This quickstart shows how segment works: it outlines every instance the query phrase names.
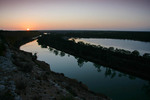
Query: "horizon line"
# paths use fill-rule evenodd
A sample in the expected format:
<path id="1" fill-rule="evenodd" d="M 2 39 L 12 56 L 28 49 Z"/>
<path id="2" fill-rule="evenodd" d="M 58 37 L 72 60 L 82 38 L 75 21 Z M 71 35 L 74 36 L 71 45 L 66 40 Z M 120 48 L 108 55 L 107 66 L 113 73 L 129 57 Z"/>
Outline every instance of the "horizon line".
<path id="1" fill-rule="evenodd" d="M 46 29 L 44 30 L 28 30 L 31 31 L 120 31 L 133 32 L 150 32 L 150 30 L 114 30 L 116 29 L 112 30 L 107 29 L 109 30 L 101 29 L 62 29 L 50 30 L 52 29 L 48 30 L 50 29 Z M 0 29 L 0 31 L 28 31 L 26 30 L 8 30 Z"/>

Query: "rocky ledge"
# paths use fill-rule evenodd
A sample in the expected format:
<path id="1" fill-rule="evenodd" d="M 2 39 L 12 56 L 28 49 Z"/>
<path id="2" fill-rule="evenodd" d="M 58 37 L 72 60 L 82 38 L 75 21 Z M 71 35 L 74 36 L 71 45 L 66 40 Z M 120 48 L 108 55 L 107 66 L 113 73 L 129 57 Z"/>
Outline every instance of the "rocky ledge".
<path id="1" fill-rule="evenodd" d="M 56 73 L 50 70 L 50 66 L 46 63 L 45 62 L 36 60 L 34 56 L 30 53 L 23 51 L 21 51 L 13 47 L 10 47 L 6 45 L 5 44 L 6 48 L 5 56 L 0 56 L 0 99 L 3 100 L 110 100 L 108 97 L 101 94 L 97 94 L 90 91 L 87 86 L 82 83 L 83 82 L 78 82 L 77 80 L 68 78 L 63 75 L 65 74 Z"/>

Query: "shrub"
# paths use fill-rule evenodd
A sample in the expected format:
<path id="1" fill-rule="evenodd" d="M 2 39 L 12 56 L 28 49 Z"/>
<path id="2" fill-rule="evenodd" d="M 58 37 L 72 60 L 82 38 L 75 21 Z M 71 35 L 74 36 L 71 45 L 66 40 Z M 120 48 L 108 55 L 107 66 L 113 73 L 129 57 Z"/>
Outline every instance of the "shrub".
<path id="1" fill-rule="evenodd" d="M 133 55 L 138 56 L 141 54 L 136 50 L 135 49 L 132 53 Z"/>
<path id="2" fill-rule="evenodd" d="M 33 53 L 35 54 L 32 56 L 33 61 L 34 60 L 38 59 L 37 58 L 37 53 Z"/>
<path id="3" fill-rule="evenodd" d="M 142 56 L 145 58 L 150 58 L 150 53 L 146 53 Z"/>
<path id="4" fill-rule="evenodd" d="M 110 47 L 108 48 L 110 51 L 114 51 L 114 47 Z"/>

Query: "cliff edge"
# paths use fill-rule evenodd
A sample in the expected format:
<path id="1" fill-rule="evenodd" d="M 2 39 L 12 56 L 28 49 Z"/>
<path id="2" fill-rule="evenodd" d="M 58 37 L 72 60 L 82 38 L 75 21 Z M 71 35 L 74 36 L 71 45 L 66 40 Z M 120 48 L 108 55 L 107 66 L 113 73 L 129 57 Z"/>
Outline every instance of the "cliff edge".
<path id="1" fill-rule="evenodd" d="M 82 84 L 82 82 L 78 82 L 77 80 L 68 78 L 63 75 L 65 74 L 56 73 L 50 70 L 50 66 L 46 63 L 45 62 L 36 60 L 34 56 L 30 53 L 23 51 L 20 50 L 12 46 L 10 46 L 6 44 L 4 44 L 5 46 L 5 50 L 1 56 L 0 54 L 0 99 L 3 100 L 110 100 L 108 97 L 101 94 L 97 94 L 90 91 L 86 85 Z"/>

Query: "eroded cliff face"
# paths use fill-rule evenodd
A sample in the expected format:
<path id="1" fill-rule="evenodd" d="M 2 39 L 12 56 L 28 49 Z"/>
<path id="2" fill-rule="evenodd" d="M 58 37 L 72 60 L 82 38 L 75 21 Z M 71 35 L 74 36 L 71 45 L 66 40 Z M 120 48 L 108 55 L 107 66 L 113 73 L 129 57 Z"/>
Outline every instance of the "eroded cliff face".
<path id="1" fill-rule="evenodd" d="M 0 56 L 0 96 L 1 100 L 67 100 L 108 100 L 109 98 L 101 94 L 97 94 L 92 92 L 88 90 L 87 86 L 76 80 L 65 77 L 61 72 L 61 74 L 53 72 L 50 70 L 50 66 L 46 63 L 45 62 L 36 60 L 32 54 L 27 52 L 21 51 L 13 47 L 9 47 L 9 46 L 5 44 L 6 48 L 5 54 L 4 56 Z"/>

